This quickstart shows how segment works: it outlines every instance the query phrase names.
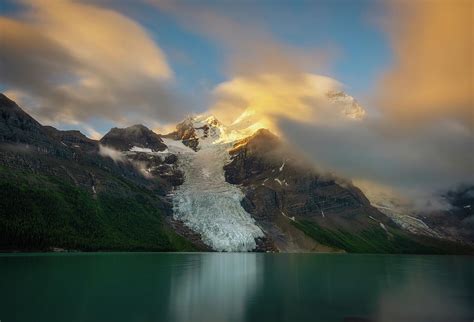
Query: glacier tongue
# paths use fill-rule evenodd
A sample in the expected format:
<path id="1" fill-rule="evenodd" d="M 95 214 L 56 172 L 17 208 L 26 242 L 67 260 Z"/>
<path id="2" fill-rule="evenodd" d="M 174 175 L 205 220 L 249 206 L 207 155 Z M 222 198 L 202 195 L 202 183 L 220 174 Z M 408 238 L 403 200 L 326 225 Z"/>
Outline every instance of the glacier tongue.
<path id="1" fill-rule="evenodd" d="M 219 141 L 221 129 L 216 129 L 216 136 L 201 137 L 199 143 L 200 149 L 196 152 L 185 146 L 179 140 L 163 139 L 171 152 L 179 156 L 179 165 L 185 176 L 184 184 L 178 187 L 172 194 L 174 218 L 183 221 L 190 229 L 201 234 L 204 243 L 218 251 L 250 251 L 256 247 L 255 238 L 264 236 L 262 231 L 251 217 L 242 207 L 240 202 L 244 196 L 240 188 L 225 181 L 223 166 L 229 159 L 228 151 L 230 144 Z"/>

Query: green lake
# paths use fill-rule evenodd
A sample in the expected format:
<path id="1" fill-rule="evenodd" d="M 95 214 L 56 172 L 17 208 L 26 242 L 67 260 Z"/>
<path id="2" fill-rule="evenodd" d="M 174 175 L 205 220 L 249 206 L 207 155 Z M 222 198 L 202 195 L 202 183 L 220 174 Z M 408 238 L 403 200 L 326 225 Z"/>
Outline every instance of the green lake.
<path id="1" fill-rule="evenodd" d="M 461 321 L 472 322 L 474 318 L 474 256 L 410 256 L 388 255 L 216 253 L 57 253 L 53 254 L 0 254 L 0 322 L 88 322 L 127 321 L 131 322 L 178 321 L 229 322 L 236 321 L 285 321 L 404 322 L 454 322 Z"/>

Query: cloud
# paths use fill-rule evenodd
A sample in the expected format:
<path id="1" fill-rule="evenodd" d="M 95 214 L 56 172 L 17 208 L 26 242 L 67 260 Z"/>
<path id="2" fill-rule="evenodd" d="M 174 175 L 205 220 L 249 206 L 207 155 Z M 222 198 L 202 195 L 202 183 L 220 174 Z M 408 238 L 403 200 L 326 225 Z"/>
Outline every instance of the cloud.
<path id="1" fill-rule="evenodd" d="M 99 144 L 99 153 L 101 156 L 110 158 L 116 163 L 129 164 L 133 166 L 142 176 L 149 179 L 154 177 L 153 176 L 148 170 L 149 170 L 147 162 L 134 160 L 127 157 L 126 153 L 101 144 Z"/>
<path id="2" fill-rule="evenodd" d="M 215 102 L 210 111 L 220 120 L 229 123 L 237 119 L 237 123 L 244 119 L 248 123 L 252 120 L 259 122 L 260 126 L 270 129 L 274 132 L 278 132 L 277 120 L 283 118 L 305 123 L 315 124 L 319 122 L 329 122 L 343 119 L 348 106 L 329 99 L 327 94 L 334 93 L 339 93 L 343 88 L 342 84 L 331 78 L 313 74 L 291 74 L 280 73 L 276 74 L 268 74 L 241 76 L 220 84 L 213 91 Z M 364 110 L 360 110 L 360 117 L 364 115 Z"/>
<path id="3" fill-rule="evenodd" d="M 474 182 L 474 156 L 472 152 L 473 141 L 471 133 L 464 128 L 448 123 L 426 127 L 416 132 L 400 132 L 382 127 L 380 122 L 368 120 L 363 122 L 312 126 L 289 120 L 280 120 L 279 126 L 289 142 L 297 143 L 298 148 L 309 157 L 321 168 L 352 179 L 369 181 L 382 185 L 390 186 L 401 195 L 417 199 L 422 203 L 430 198 L 433 193 L 456 185 L 463 182 Z"/>
<path id="4" fill-rule="evenodd" d="M 334 79 L 321 77 L 311 73 L 311 67 L 299 59 L 297 50 L 282 44 L 270 45 L 270 53 L 258 46 L 249 49 L 257 41 L 264 46 L 277 41 L 257 28 L 252 32 L 240 24 L 236 24 L 222 16 L 210 17 L 206 23 L 200 22 L 204 31 L 226 43 L 231 50 L 229 80 L 217 85 L 213 92 L 215 101 L 209 110 L 218 117 L 230 123 L 241 115 L 277 132 L 290 144 L 299 149 L 321 169 L 361 182 L 370 182 L 372 187 L 387 186 L 393 188 L 394 193 L 411 199 L 418 207 L 426 207 L 428 202 L 439 204 L 432 195 L 463 182 L 474 182 L 474 166 L 472 120 L 473 115 L 472 62 L 472 39 L 470 9 L 467 2 L 457 0 L 448 2 L 437 1 L 395 2 L 388 7 L 390 20 L 386 26 L 394 51 L 394 64 L 381 73 L 379 85 L 372 94 L 370 111 L 376 111 L 357 123 L 340 116 L 341 109 L 325 102 L 323 96 L 329 90 L 341 90 L 344 86 Z M 240 65 L 248 61 L 250 69 Z M 265 59 L 276 55 L 277 61 Z"/>
<path id="5" fill-rule="evenodd" d="M 114 162 L 119 163 L 124 163 L 128 161 L 126 157 L 121 151 L 99 144 L 99 154 L 104 157 L 108 157 L 112 159 Z"/>
<path id="6" fill-rule="evenodd" d="M 217 118 L 231 124 L 231 128 L 237 127 L 254 131 L 262 127 L 267 128 L 281 135 L 283 139 L 309 159 L 322 171 L 332 172 L 339 176 L 359 182 L 370 183 L 364 191 L 369 194 L 383 186 L 391 187 L 393 194 L 398 199 L 410 199 L 417 208 L 427 209 L 429 203 L 432 208 L 442 205 L 437 198 L 433 198 L 433 194 L 463 182 L 474 182 L 473 134 L 461 124 L 446 122 L 426 124 L 415 129 L 407 130 L 395 123 L 370 115 L 365 115 L 365 111 L 354 101 L 350 99 L 334 103 L 326 93 L 337 93 L 343 88 L 342 84 L 331 78 L 310 74 L 302 75 L 298 78 L 267 74 L 259 77 L 239 77 L 220 84 L 214 89 L 215 103 L 210 110 Z M 360 117 L 353 119 L 346 115 L 348 109 L 357 112 Z"/>
<path id="7" fill-rule="evenodd" d="M 5 87 L 18 93 L 29 102 L 35 102 L 34 106 L 27 106 L 34 116 L 47 123 L 70 123 L 85 122 L 94 117 L 102 118 L 125 124 L 132 122 L 139 122 L 152 118 L 165 122 L 175 120 L 186 114 L 172 86 L 173 73 L 163 52 L 139 24 L 127 17 L 113 10 L 76 1 L 60 0 L 54 2 L 41 0 L 27 0 L 22 2 L 25 10 L 16 18 L 0 17 L 1 40 L 0 45 L 0 81 Z"/>
<path id="8" fill-rule="evenodd" d="M 468 0 L 452 0 L 450 1 L 391 1 L 385 25 L 390 37 L 394 55 L 394 64 L 383 73 L 376 90 L 375 103 L 384 112 L 389 120 L 399 122 L 409 126 L 416 126 L 420 123 L 449 119 L 459 122 L 472 129 L 474 125 L 474 95 L 473 78 L 474 72 L 473 59 L 474 55 L 473 48 L 474 41 L 473 32 L 473 2 Z"/>

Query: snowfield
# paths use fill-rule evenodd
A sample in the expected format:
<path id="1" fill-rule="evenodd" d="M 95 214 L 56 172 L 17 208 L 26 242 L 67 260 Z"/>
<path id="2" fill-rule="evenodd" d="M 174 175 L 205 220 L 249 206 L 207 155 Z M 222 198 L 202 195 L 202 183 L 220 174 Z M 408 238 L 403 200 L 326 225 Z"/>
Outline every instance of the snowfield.
<path id="1" fill-rule="evenodd" d="M 223 166 L 229 161 L 228 150 L 232 145 L 222 140 L 224 128 L 220 127 L 215 127 L 208 137 L 204 138 L 201 132 L 197 131 L 200 149 L 196 152 L 178 141 L 170 139 L 163 139 L 168 148 L 169 152 L 178 155 L 178 163 L 185 176 L 184 184 L 178 187 L 172 194 L 174 219 L 180 220 L 193 231 L 200 233 L 203 241 L 215 250 L 231 252 L 250 251 L 256 247 L 255 238 L 264 236 L 263 232 L 256 224 L 251 215 L 244 210 L 240 203 L 244 196 L 240 188 L 225 181 Z M 198 121 L 195 127 L 203 126 Z"/>

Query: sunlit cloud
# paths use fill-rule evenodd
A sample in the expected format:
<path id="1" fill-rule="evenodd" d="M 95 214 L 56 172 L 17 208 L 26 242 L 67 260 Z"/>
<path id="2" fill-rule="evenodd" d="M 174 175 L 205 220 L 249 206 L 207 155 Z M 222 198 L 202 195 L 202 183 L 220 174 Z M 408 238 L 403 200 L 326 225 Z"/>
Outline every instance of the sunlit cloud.
<path id="1" fill-rule="evenodd" d="M 364 113 L 361 122 L 352 122 L 341 116 L 341 111 L 323 99 L 326 92 L 344 89 L 341 83 L 331 78 L 317 76 L 311 73 L 311 67 L 300 60 L 296 51 L 275 49 L 276 55 L 285 59 L 278 63 L 258 58 L 272 56 L 258 46 L 251 48 L 258 64 L 255 69 L 239 68 L 241 62 L 249 61 L 248 53 L 238 48 L 239 36 L 246 34 L 246 27 L 228 21 L 225 16 L 213 17 L 213 29 L 208 32 L 231 47 L 229 80 L 217 85 L 213 92 L 215 100 L 210 109 L 213 114 L 229 123 L 246 119 L 249 126 L 255 122 L 254 128 L 267 127 L 278 133 L 290 144 L 299 149 L 321 169 L 361 182 L 368 182 L 370 187 L 391 187 L 394 194 L 403 199 L 407 196 L 418 207 L 442 205 L 433 195 L 463 182 L 473 182 L 474 160 L 471 152 L 473 142 L 471 122 L 473 116 L 472 91 L 472 35 L 469 31 L 469 9 L 464 1 L 454 2 L 445 6 L 437 2 L 422 2 L 414 7 L 406 2 L 398 2 L 388 7 L 390 15 L 404 14 L 402 19 L 394 19 L 387 28 L 388 35 L 393 44 L 395 60 L 394 65 L 381 72 L 381 85 L 372 92 L 372 105 L 366 111 L 376 111 L 372 115 Z M 256 29 L 260 44 L 272 43 L 273 39 Z M 234 35 L 224 32 L 230 24 Z M 442 51 L 437 41 L 450 48 Z M 225 22 L 220 29 L 218 21 Z"/>
<path id="2" fill-rule="evenodd" d="M 25 106 L 33 115 L 46 123 L 65 123 L 86 122 L 94 117 L 102 118 L 124 124 L 151 118 L 163 122 L 179 119 L 184 113 L 172 88 L 173 73 L 162 50 L 152 39 L 143 27 L 133 20 L 114 10 L 74 1 L 64 0 L 52 1 L 26 0 L 21 2 L 24 10 L 15 18 L 0 17 L 0 27 L 2 31 L 1 52 L 1 69 L 0 82 L 34 104 Z"/>
<path id="3" fill-rule="evenodd" d="M 364 117 L 365 111 L 358 104 L 345 104 L 331 99 L 331 94 L 340 93 L 343 87 L 341 83 L 329 77 L 311 74 L 296 74 L 292 75 L 282 74 L 264 74 L 236 78 L 218 85 L 214 90 L 215 103 L 211 108 L 211 112 L 224 122 L 253 127 L 255 122 L 260 127 L 268 128 L 278 133 L 279 129 L 277 123 L 279 119 L 284 118 L 313 125 L 322 122 L 342 122 L 347 121 L 349 112 L 357 110 L 352 119 L 360 119 Z"/>
<path id="4" fill-rule="evenodd" d="M 382 187 L 392 187 L 395 195 L 410 198 L 412 203 L 424 209 L 441 204 L 439 193 L 462 183 L 474 183 L 473 127 L 474 107 L 473 101 L 472 8 L 470 1 L 432 1 L 392 2 L 387 6 L 389 23 L 385 26 L 394 51 L 394 63 L 381 73 L 379 85 L 372 92 L 372 109 L 379 113 L 369 116 L 367 122 L 343 124 L 336 123 L 312 126 L 288 118 L 280 120 L 280 128 L 289 141 L 297 145 L 316 163 L 321 167 L 357 181 L 371 183 L 363 185 L 378 190 Z M 373 191 L 365 191 L 367 195 Z"/>
<path id="5" fill-rule="evenodd" d="M 388 18 L 384 22 L 390 37 L 394 55 L 394 64 L 382 75 L 375 96 L 375 103 L 386 113 L 387 117 L 408 126 L 416 126 L 420 123 L 450 119 L 464 124 L 472 129 L 474 125 L 474 95 L 473 78 L 474 72 L 473 59 L 474 55 L 473 12 L 473 2 L 468 0 L 453 0 L 449 1 L 390 1 Z"/>

